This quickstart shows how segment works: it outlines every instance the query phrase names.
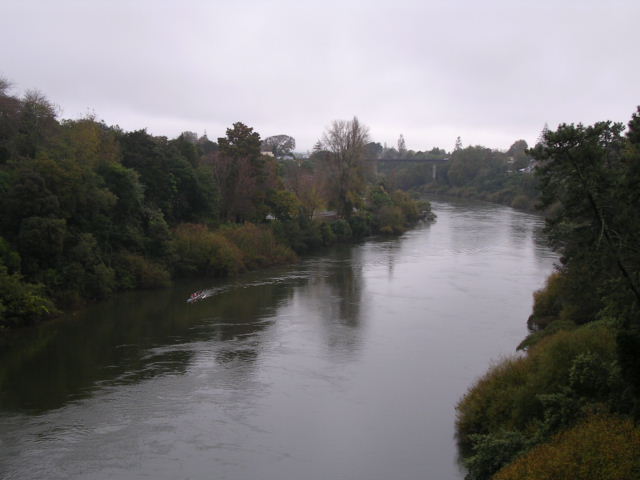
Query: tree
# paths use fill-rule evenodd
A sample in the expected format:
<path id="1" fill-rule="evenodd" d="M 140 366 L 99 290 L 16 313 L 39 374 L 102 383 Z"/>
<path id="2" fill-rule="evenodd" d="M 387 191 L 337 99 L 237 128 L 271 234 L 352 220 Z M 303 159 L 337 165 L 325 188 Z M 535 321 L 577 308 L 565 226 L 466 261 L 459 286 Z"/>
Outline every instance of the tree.
<path id="1" fill-rule="evenodd" d="M 519 170 L 528 166 L 530 160 L 526 152 L 528 148 L 527 142 L 524 140 L 518 140 L 513 143 L 507 152 L 507 155 L 511 157 L 513 161 L 513 167 L 515 170 Z"/>
<path id="2" fill-rule="evenodd" d="M 368 159 L 379 159 L 383 152 L 383 147 L 380 143 L 374 142 L 369 142 L 365 147 L 366 155 Z"/>
<path id="3" fill-rule="evenodd" d="M 554 205 L 554 213 L 547 221 L 547 231 L 555 246 L 562 254 L 560 271 L 564 278 L 563 303 L 572 307 L 570 320 L 581 323 L 602 318 L 615 319 L 617 324 L 618 361 L 622 374 L 634 395 L 636 412 L 640 411 L 640 256 L 636 242 L 640 235 L 640 220 L 637 213 L 640 208 L 640 110 L 633 115 L 626 138 L 622 137 L 623 124 L 608 122 L 599 122 L 591 126 L 560 125 L 556 132 L 548 132 L 532 153 L 539 162 L 537 170 L 542 192 L 542 203 L 545 208 Z"/>
<path id="4" fill-rule="evenodd" d="M 545 138 L 547 134 L 549 131 L 548 125 L 545 121 L 545 123 L 542 130 L 537 139 L 536 144 L 536 145 L 540 144 L 540 145 L 544 146 L 546 142 Z"/>
<path id="5" fill-rule="evenodd" d="M 495 152 L 487 148 L 479 146 L 475 146 L 457 150 L 453 152 L 448 172 L 448 178 L 452 185 L 457 186 L 468 186 L 475 183 L 478 187 L 482 183 L 496 179 L 503 170 L 504 165 L 503 154 L 499 152 Z"/>
<path id="6" fill-rule="evenodd" d="M 459 135 L 456 139 L 455 143 L 454 150 L 457 151 L 462 149 L 462 143 L 461 138 Z"/>
<path id="7" fill-rule="evenodd" d="M 246 157 L 253 160 L 260 156 L 260 148 L 261 146 L 260 135 L 251 128 L 240 122 L 235 122 L 232 128 L 226 129 L 226 137 L 222 137 L 218 138 L 218 142 L 219 150 L 222 155 L 236 159 Z"/>
<path id="8" fill-rule="evenodd" d="M 205 133 L 203 136 L 198 139 L 197 143 L 203 155 L 208 155 L 218 151 L 219 147 L 217 143 L 210 141 Z"/>
<path id="9" fill-rule="evenodd" d="M 56 121 L 57 107 L 53 104 L 40 92 L 36 90 L 28 90 L 25 94 L 21 103 L 19 123 L 18 153 L 24 156 L 34 158 L 54 133 L 58 125 Z"/>
<path id="10" fill-rule="evenodd" d="M 299 165 L 295 162 L 287 162 L 282 166 L 282 170 L 285 184 L 299 199 L 303 213 L 307 218 L 311 219 L 315 211 L 321 207 L 323 201 L 322 188 L 322 177 L 319 168 L 311 168 L 310 162 L 303 163 Z M 316 152 L 315 157 L 318 158 L 321 154 Z M 320 158 L 319 163 L 323 162 Z"/>
<path id="11" fill-rule="evenodd" d="M 0 97 L 1 97 L 7 96 L 7 93 L 10 89 L 12 85 L 11 82 L 4 77 L 0 77 Z"/>
<path id="12" fill-rule="evenodd" d="M 365 189 L 365 176 L 366 172 L 365 155 L 365 148 L 368 142 L 368 128 L 360 123 L 355 116 L 351 121 L 336 120 L 325 132 L 320 142 L 324 150 L 329 153 L 325 165 L 329 184 L 330 200 L 335 207 L 339 215 L 348 218 L 352 215 L 354 208 L 360 206 Z"/>
<path id="13" fill-rule="evenodd" d="M 624 147 L 623 124 L 609 122 L 599 122 L 592 126 L 561 124 L 556 132 L 546 132 L 543 143 L 539 144 L 533 152 L 534 157 L 542 163 L 537 172 L 541 182 L 543 205 L 548 206 L 559 201 L 561 206 L 556 215 L 548 220 L 547 229 L 556 247 L 563 251 L 563 262 L 569 270 L 579 272 L 583 279 L 591 277 L 592 282 L 602 282 L 603 292 L 612 287 L 611 280 L 617 276 L 633 292 L 636 302 L 640 302 L 640 289 L 634 279 L 638 271 L 638 256 L 634 254 L 638 231 L 633 231 L 638 227 L 637 216 L 627 205 L 633 205 L 635 193 L 627 182 L 632 178 L 628 171 L 633 162 L 627 162 L 623 155 Z"/>
<path id="14" fill-rule="evenodd" d="M 262 147 L 263 151 L 270 151 L 277 158 L 279 158 L 291 154 L 295 148 L 296 143 L 294 138 L 284 134 L 267 137 L 262 142 Z"/>
<path id="15" fill-rule="evenodd" d="M 0 77 L 0 164 L 7 162 L 9 159 L 16 156 L 19 126 L 19 120 L 22 102 L 20 100 L 12 96 L 7 95 L 7 91 L 10 86 L 9 82 Z"/>
<path id="16" fill-rule="evenodd" d="M 404 138 L 402 134 L 400 134 L 400 135 L 397 142 L 397 148 L 399 156 L 399 158 L 403 158 L 406 156 L 407 152 L 406 143 Z"/>
<path id="17" fill-rule="evenodd" d="M 180 153 L 193 167 L 197 167 L 201 153 L 199 150 L 197 135 L 193 132 L 185 131 L 178 137 L 170 142 L 171 145 L 175 146 Z"/>
<path id="18" fill-rule="evenodd" d="M 277 167 L 274 159 L 269 160 L 260 153 L 260 135 L 249 127 L 239 122 L 226 131 L 227 136 L 218 139 L 219 151 L 216 155 L 213 163 L 216 185 L 221 197 L 221 217 L 228 221 L 242 222 L 246 220 L 262 220 L 267 213 L 265 203 L 269 188 L 276 188 L 275 171 Z"/>

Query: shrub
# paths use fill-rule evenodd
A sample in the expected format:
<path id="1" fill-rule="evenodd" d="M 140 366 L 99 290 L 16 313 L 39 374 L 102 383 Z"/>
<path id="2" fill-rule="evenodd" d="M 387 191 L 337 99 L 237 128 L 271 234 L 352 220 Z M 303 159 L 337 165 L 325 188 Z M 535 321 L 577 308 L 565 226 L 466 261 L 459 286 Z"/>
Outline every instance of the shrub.
<path id="1" fill-rule="evenodd" d="M 586 365 L 605 365 L 610 369 L 606 375 L 613 375 L 611 370 L 616 357 L 614 334 L 602 324 L 591 324 L 572 331 L 561 331 L 541 341 L 529 350 L 526 356 L 507 357 L 493 367 L 469 390 L 456 407 L 457 413 L 456 425 L 458 440 L 464 453 L 469 452 L 472 446 L 471 436 L 478 434 L 494 434 L 500 431 L 516 431 L 527 432 L 532 436 L 545 430 L 544 419 L 552 413 L 548 410 L 553 407 L 549 402 L 545 407 L 543 400 L 545 395 L 564 393 L 569 389 L 570 396 L 579 397 L 586 394 L 578 389 L 580 374 L 584 378 L 602 378 L 600 373 L 595 371 L 580 373 L 580 369 Z M 588 363 L 584 358 L 588 353 Z M 583 405 L 577 401 L 576 406 Z M 571 374 L 574 378 L 572 385 Z"/>
<path id="2" fill-rule="evenodd" d="M 275 220 L 270 223 L 270 227 L 279 243 L 287 245 L 298 253 L 305 252 L 314 248 L 321 246 L 323 242 L 320 230 L 320 223 L 312 220 L 306 216 L 300 215 L 290 220 Z"/>
<path id="3" fill-rule="evenodd" d="M 572 330 L 576 328 L 576 324 L 568 320 L 553 320 L 547 327 L 542 330 L 537 330 L 531 333 L 518 345 L 517 350 L 527 350 L 545 338 L 553 335 L 562 330 Z"/>
<path id="4" fill-rule="evenodd" d="M 511 202 L 511 207 L 515 209 L 526 210 L 532 210 L 532 202 L 527 196 L 523 194 L 518 194 Z"/>
<path id="5" fill-rule="evenodd" d="M 542 330 L 555 320 L 558 319 L 563 308 L 562 300 L 564 283 L 564 278 L 560 272 L 555 272 L 549 276 L 544 287 L 533 294 L 534 300 L 533 311 L 527 322 L 529 329 L 533 331 Z"/>
<path id="6" fill-rule="evenodd" d="M 525 357 L 508 357 L 496 364 L 482 377 L 473 386 L 460 401 L 457 406 L 456 429 L 458 440 L 463 453 L 469 453 L 473 444 L 472 435 L 485 435 L 502 430 L 511 431 L 523 428 L 515 414 L 514 403 L 535 396 L 530 390 L 528 383 L 531 367 L 531 361 Z"/>
<path id="7" fill-rule="evenodd" d="M 336 236 L 334 232 L 329 223 L 323 222 L 320 226 L 320 231 L 322 242 L 324 246 L 330 246 L 336 242 Z"/>
<path id="8" fill-rule="evenodd" d="M 24 282 L 21 275 L 16 273 L 12 274 L 8 273 L 7 269 L 4 265 L 0 265 L 0 330 L 4 327 L 12 327 L 33 324 L 56 312 L 53 302 L 46 296 L 42 285 Z"/>
<path id="9" fill-rule="evenodd" d="M 352 216 L 349 220 L 349 225 L 351 229 L 354 238 L 361 239 L 371 234 L 371 215 L 366 213 L 362 213 Z"/>
<path id="10" fill-rule="evenodd" d="M 528 447 L 528 441 L 522 433 L 510 431 L 501 431 L 493 434 L 481 435 L 476 435 L 472 438 L 474 445 L 474 455 L 466 459 L 464 463 L 468 470 L 467 480 L 480 480 L 489 479 L 491 475 L 510 462 L 524 450 Z"/>
<path id="11" fill-rule="evenodd" d="M 392 195 L 393 203 L 401 210 L 405 223 L 409 223 L 411 224 L 417 222 L 421 216 L 421 209 L 422 205 L 411 197 L 408 193 L 397 189 Z"/>
<path id="12" fill-rule="evenodd" d="M 139 255 L 123 252 L 116 257 L 115 261 L 117 272 L 117 277 L 119 288 L 124 289 L 142 288 L 144 289 L 148 288 L 167 287 L 171 282 L 169 272 L 161 265 Z"/>
<path id="13" fill-rule="evenodd" d="M 295 261 L 297 257 L 293 251 L 288 247 L 278 242 L 272 230 L 265 226 L 260 226 L 250 223 L 246 223 L 242 225 L 226 226 L 220 229 L 220 234 L 233 243 L 239 250 L 241 254 L 243 264 L 249 269 L 254 269 L 272 265 L 288 263 Z"/>
<path id="14" fill-rule="evenodd" d="M 384 206 L 379 211 L 377 217 L 377 228 L 380 233 L 387 234 L 399 234 L 405 232 L 405 218 L 400 208 L 396 206 Z"/>
<path id="15" fill-rule="evenodd" d="M 244 269 L 243 254 L 236 245 L 222 234 L 210 231 L 206 226 L 198 224 L 181 224 L 173 231 L 173 246 L 176 258 L 175 265 L 177 275 L 185 275 L 202 274 L 219 276 L 234 274 Z"/>
<path id="16" fill-rule="evenodd" d="M 549 442 L 537 446 L 498 472 L 493 479 L 498 480 L 516 480 L 525 479 L 548 480 L 564 479 L 581 480 L 626 480 L 640 477 L 640 429 L 631 420 L 607 415 L 594 415 L 575 426 L 554 436 Z"/>
<path id="17" fill-rule="evenodd" d="M 343 242 L 351 239 L 352 235 L 351 227 L 347 221 L 342 219 L 338 219 L 330 225 L 335 235 L 337 241 Z"/>

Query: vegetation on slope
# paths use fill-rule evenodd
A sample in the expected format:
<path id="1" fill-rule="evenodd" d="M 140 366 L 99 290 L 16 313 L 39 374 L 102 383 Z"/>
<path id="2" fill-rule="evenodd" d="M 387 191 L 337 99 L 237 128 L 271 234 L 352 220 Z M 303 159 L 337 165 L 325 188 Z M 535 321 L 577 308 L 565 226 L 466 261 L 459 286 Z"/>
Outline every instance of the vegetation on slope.
<path id="1" fill-rule="evenodd" d="M 457 407 L 457 432 L 469 479 L 506 478 L 636 478 L 639 474 L 637 453 L 638 431 L 630 422 L 640 415 L 640 255 L 636 242 L 640 235 L 640 110 L 632 118 L 625 136 L 622 125 L 604 121 L 591 126 L 561 125 L 556 132 L 546 132 L 543 141 L 531 154 L 540 162 L 537 172 L 541 190 L 541 205 L 549 211 L 546 230 L 554 246 L 561 254 L 561 264 L 543 289 L 535 294 L 533 312 L 528 322 L 531 333 L 521 344 L 524 355 L 507 358 L 496 365 L 468 391 Z M 598 438 L 584 437 L 597 432 Z"/>

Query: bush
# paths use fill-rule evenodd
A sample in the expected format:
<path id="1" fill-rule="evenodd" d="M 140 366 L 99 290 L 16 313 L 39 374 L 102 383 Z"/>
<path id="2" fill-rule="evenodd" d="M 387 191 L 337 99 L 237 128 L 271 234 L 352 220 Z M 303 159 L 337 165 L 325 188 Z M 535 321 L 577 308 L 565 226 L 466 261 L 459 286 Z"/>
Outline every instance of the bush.
<path id="1" fill-rule="evenodd" d="M 342 242 L 349 241 L 352 237 L 352 233 L 351 228 L 349 224 L 346 220 L 340 219 L 332 223 L 331 226 L 332 229 L 337 241 Z"/>
<path id="2" fill-rule="evenodd" d="M 243 254 L 236 245 L 222 234 L 210 231 L 206 226 L 198 224 L 181 224 L 173 231 L 173 246 L 176 258 L 175 267 L 177 275 L 208 275 L 221 276 L 234 274 L 244 269 Z"/>
<path id="3" fill-rule="evenodd" d="M 527 196 L 523 194 L 518 194 L 511 202 L 511 207 L 515 209 L 526 210 L 532 210 L 532 202 Z"/>
<path id="4" fill-rule="evenodd" d="M 56 312 L 53 302 L 46 296 L 42 285 L 24 282 L 20 274 L 9 274 L 5 266 L 0 264 L 0 328 L 21 326 L 33 324 L 47 317 Z"/>
<path id="5" fill-rule="evenodd" d="M 161 265 L 141 256 L 126 252 L 123 252 L 117 256 L 115 260 L 118 285 L 120 289 L 151 288 L 165 287 L 170 285 L 171 281 L 169 272 Z"/>
<path id="6" fill-rule="evenodd" d="M 336 236 L 334 232 L 329 223 L 323 222 L 320 227 L 320 231 L 322 242 L 324 246 L 328 246 L 333 245 L 336 241 Z"/>
<path id="7" fill-rule="evenodd" d="M 468 470 L 467 480 L 480 480 L 489 479 L 491 475 L 510 462 L 524 450 L 528 447 L 528 442 L 525 436 L 521 432 L 505 431 L 501 431 L 494 434 L 482 435 L 476 435 L 472 438 L 474 445 L 474 455 L 466 459 L 464 463 Z"/>
<path id="8" fill-rule="evenodd" d="M 323 245 L 323 241 L 320 229 L 320 222 L 312 220 L 306 216 L 300 215 L 290 220 L 275 220 L 270 223 L 271 228 L 279 242 L 289 246 L 294 252 L 299 253 L 305 252 Z"/>
<path id="9" fill-rule="evenodd" d="M 397 189 L 392 195 L 393 202 L 400 210 L 404 219 L 405 224 L 412 224 L 418 221 L 421 216 L 421 205 L 406 192 Z"/>
<path id="10" fill-rule="evenodd" d="M 377 229 L 380 233 L 387 234 L 399 234 L 405 232 L 405 218 L 400 208 L 396 206 L 384 206 L 379 211 L 377 217 Z"/>
<path id="11" fill-rule="evenodd" d="M 349 219 L 349 225 L 351 229 L 353 237 L 357 239 L 361 239 L 371 234 L 371 214 L 361 213 L 354 216 Z"/>
<path id="12" fill-rule="evenodd" d="M 508 357 L 496 364 L 482 377 L 475 384 L 460 401 L 457 406 L 456 429 L 458 441 L 462 450 L 463 454 L 470 452 L 473 445 L 472 436 L 477 435 L 485 435 L 502 430 L 507 431 L 523 429 L 522 420 L 515 414 L 514 403 L 521 403 L 518 408 L 522 410 L 524 401 L 535 397 L 528 384 L 532 367 L 529 359 L 525 357 Z"/>
<path id="13" fill-rule="evenodd" d="M 568 320 L 555 320 L 542 330 L 537 330 L 531 333 L 518 345 L 517 350 L 527 350 L 545 338 L 553 335 L 560 331 L 567 330 L 572 330 L 576 328 L 576 324 Z"/>
<path id="14" fill-rule="evenodd" d="M 602 365 L 609 369 L 606 375 L 613 377 L 616 354 L 614 336 L 608 328 L 600 324 L 593 324 L 571 331 L 562 331 L 541 341 L 528 351 L 527 355 L 507 358 L 495 365 L 469 390 L 456 407 L 457 413 L 456 425 L 458 440 L 464 453 L 471 451 L 473 443 L 471 437 L 477 434 L 485 435 L 505 431 L 527 432 L 531 436 L 546 432 L 545 417 L 550 415 L 550 402 L 545 406 L 543 399 L 545 395 L 566 393 L 577 398 L 586 394 L 576 387 L 581 383 L 575 379 L 572 386 L 571 375 L 587 377 L 587 372 L 580 374 L 578 370 L 584 366 L 584 355 L 588 353 L 589 365 Z M 601 373 L 595 372 L 588 373 L 594 378 L 601 378 Z M 607 398 L 593 398 L 593 401 L 606 401 Z M 583 407 L 582 403 L 577 401 L 576 406 Z"/>
<path id="15" fill-rule="evenodd" d="M 536 446 L 527 453 L 499 471 L 493 478 L 497 480 L 518 480 L 522 479 L 551 480 L 563 479 L 582 480 L 622 480 L 640 478 L 640 430 L 631 420 L 607 415 L 593 415 L 574 427 L 560 433 L 546 443 Z"/>
<path id="16" fill-rule="evenodd" d="M 549 276 L 544 287 L 533 294 L 534 300 L 533 311 L 527 322 L 529 329 L 533 331 L 541 330 L 560 317 L 563 307 L 563 293 L 565 280 L 560 272 L 555 272 Z"/>
<path id="17" fill-rule="evenodd" d="M 249 269 L 254 269 L 268 266 L 293 262 L 297 259 L 295 253 L 288 247 L 278 242 L 272 230 L 264 226 L 260 226 L 250 223 L 236 226 L 226 226 L 220 229 L 221 235 L 234 244 L 240 250 L 243 265 Z"/>

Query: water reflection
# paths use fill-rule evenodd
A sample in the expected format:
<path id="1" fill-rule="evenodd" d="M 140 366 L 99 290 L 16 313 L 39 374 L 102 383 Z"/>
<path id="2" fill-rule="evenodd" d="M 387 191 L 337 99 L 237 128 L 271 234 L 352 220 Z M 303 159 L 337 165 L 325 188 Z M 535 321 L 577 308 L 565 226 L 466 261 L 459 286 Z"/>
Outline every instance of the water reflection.
<path id="1" fill-rule="evenodd" d="M 126 293 L 76 314 L 42 326 L 34 331 L 24 333 L 20 339 L 0 357 L 0 408 L 7 410 L 42 411 L 57 408 L 69 401 L 89 396 L 99 387 L 139 382 L 160 375 L 184 373 L 193 358 L 194 342 L 218 341 L 231 342 L 256 335 L 269 326 L 268 318 L 273 315 L 281 304 L 291 298 L 293 287 L 307 281 L 301 278 L 273 279 L 268 282 L 256 282 L 255 276 L 247 276 L 243 281 L 226 285 L 215 298 L 191 305 L 184 303 L 192 285 L 162 291 Z M 223 365 L 235 358 L 247 363 L 255 360 L 260 345 L 246 343 L 238 348 L 220 349 L 216 359 Z"/>
<path id="2" fill-rule="evenodd" d="M 332 352 L 338 354 L 335 358 L 340 359 L 348 359 L 359 343 L 359 331 L 362 321 L 361 315 L 363 282 L 362 277 L 362 265 L 354 255 L 360 250 L 352 248 L 343 248 L 339 252 L 335 261 L 321 263 L 313 280 L 308 287 L 306 295 L 315 298 L 320 314 L 325 340 L 328 347 Z"/>

